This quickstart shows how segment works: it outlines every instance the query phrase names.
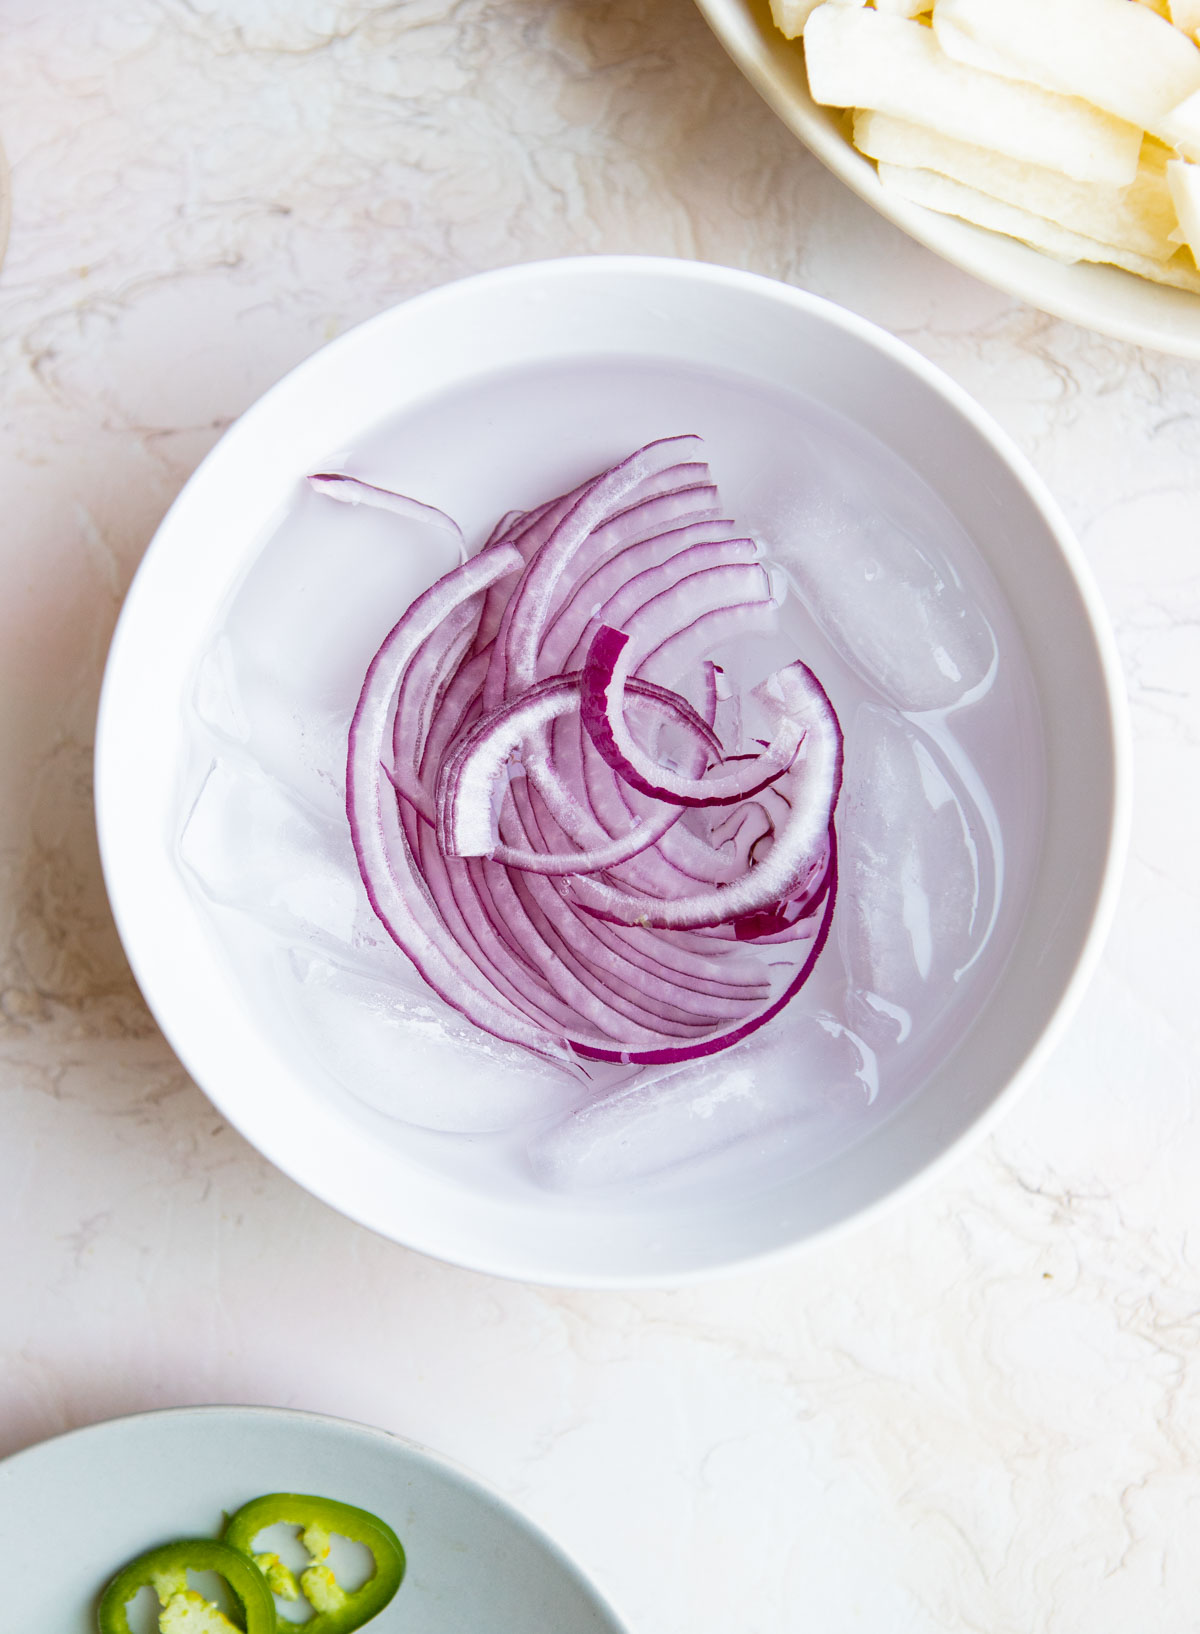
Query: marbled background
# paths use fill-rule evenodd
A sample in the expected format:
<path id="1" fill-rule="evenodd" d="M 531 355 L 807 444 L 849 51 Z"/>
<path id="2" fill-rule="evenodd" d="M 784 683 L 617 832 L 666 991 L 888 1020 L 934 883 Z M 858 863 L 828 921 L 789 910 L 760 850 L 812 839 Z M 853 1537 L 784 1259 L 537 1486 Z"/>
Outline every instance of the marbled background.
<path id="1" fill-rule="evenodd" d="M 1200 368 L 1081 332 L 979 285 L 911 243 L 825 175 L 741 81 L 686 0 L 0 0 L 0 129 L 13 165 L 14 231 L 0 282 L 0 553 L 0 1455 L 81 1422 L 156 1404 L 257 1401 L 318 1409 L 395 1428 L 471 1464 L 547 1524 L 645 1634 L 980 1630 L 990 1634 L 1180 1634 L 1200 1627 L 1200 1135 L 1192 1095 L 1199 1034 L 1200 754 Z M 1032 457 L 1076 524 L 1115 622 L 1133 703 L 1138 784 L 1133 852 L 1118 922 L 1100 974 L 1060 1050 L 1003 1130 L 918 1201 L 816 1257 L 689 1292 L 580 1295 L 509 1285 L 441 1266 L 374 1238 L 304 1195 L 242 1143 L 180 1070 L 133 988 L 105 907 L 92 830 L 89 760 L 101 664 L 123 592 L 163 510 L 222 429 L 283 372 L 334 334 L 407 295 L 466 272 L 542 256 L 618 249 L 696 256 L 766 272 L 829 296 L 897 332 L 975 393 Z"/>

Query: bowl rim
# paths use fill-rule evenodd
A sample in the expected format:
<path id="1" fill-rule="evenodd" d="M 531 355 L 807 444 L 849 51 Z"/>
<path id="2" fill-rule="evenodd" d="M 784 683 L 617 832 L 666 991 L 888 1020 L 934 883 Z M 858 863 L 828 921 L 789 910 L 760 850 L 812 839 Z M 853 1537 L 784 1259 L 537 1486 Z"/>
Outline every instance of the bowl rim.
<path id="1" fill-rule="evenodd" d="M 839 110 L 821 107 L 811 99 L 802 73 L 797 79 L 793 63 L 801 60 L 802 40 L 789 40 L 763 16 L 768 0 L 695 0 L 698 9 L 734 63 L 776 114 L 827 169 L 884 218 L 958 269 L 1052 316 L 1118 340 L 1186 359 L 1200 359 L 1200 295 L 1143 280 L 1128 271 L 1103 263 L 1064 263 L 1019 241 L 900 198 L 882 187 L 874 163 L 857 152 L 837 126 Z M 1170 310 L 1191 316 L 1194 333 L 1177 333 L 1165 315 Z M 1163 308 L 1161 320 L 1121 309 L 1129 303 Z"/>
<path id="2" fill-rule="evenodd" d="M 922 355 L 878 326 L 820 296 L 750 272 L 708 263 L 649 256 L 574 256 L 495 269 L 441 285 L 375 315 L 310 356 L 273 386 L 227 431 L 182 490 L 153 537 L 127 594 L 113 638 L 100 697 L 96 735 L 95 805 L 103 874 L 119 936 L 147 1005 L 186 1070 L 226 1119 L 265 1157 L 306 1191 L 386 1239 L 462 1268 L 542 1286 L 599 1289 L 662 1288 L 693 1284 L 796 1257 L 871 1223 L 933 1183 L 991 1131 L 1042 1067 L 1063 1033 L 1097 966 L 1116 908 L 1131 824 L 1130 732 L 1122 672 L 1107 614 L 1081 547 L 1050 491 L 1012 439 L 966 391 Z M 160 1001 L 158 968 L 147 952 L 140 909 L 134 913 L 117 852 L 124 791 L 112 766 L 114 744 L 122 734 L 117 678 L 141 610 L 151 567 L 172 544 L 167 525 L 188 505 L 191 486 L 241 427 L 270 414 L 275 394 L 295 392 L 339 347 L 363 344 L 363 338 L 395 321 L 412 322 L 431 308 L 515 284 L 536 285 L 598 275 L 692 281 L 767 297 L 853 336 L 916 377 L 967 423 L 1020 484 L 1053 538 L 1083 608 L 1103 679 L 1107 723 L 1106 744 L 1112 764 L 1111 787 L 1106 788 L 1111 814 L 1087 920 L 1074 963 L 1050 1016 L 1030 1037 L 1019 1064 L 986 1106 L 940 1150 L 873 1200 L 790 1241 L 697 1266 L 640 1272 L 580 1271 L 571 1274 L 536 1263 L 520 1263 L 511 1252 L 451 1253 L 416 1223 L 402 1236 L 376 1221 L 368 1204 L 288 1162 L 248 1128 L 237 1094 L 208 1083 L 194 1064 L 204 1030 L 191 1022 L 184 1028 Z"/>

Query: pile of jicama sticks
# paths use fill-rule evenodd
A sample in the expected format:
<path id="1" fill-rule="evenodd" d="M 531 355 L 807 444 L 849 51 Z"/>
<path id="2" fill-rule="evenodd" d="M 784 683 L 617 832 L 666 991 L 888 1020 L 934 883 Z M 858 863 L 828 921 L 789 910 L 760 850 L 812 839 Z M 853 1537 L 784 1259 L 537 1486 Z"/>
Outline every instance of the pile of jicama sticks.
<path id="1" fill-rule="evenodd" d="M 810 90 L 815 102 L 852 111 L 854 145 L 877 164 L 882 187 L 898 196 L 1021 240 L 1061 260 L 1107 262 L 1152 280 L 1200 292 L 1200 0 L 872 0 L 771 0 L 775 22 L 790 39 L 802 35 Z"/>

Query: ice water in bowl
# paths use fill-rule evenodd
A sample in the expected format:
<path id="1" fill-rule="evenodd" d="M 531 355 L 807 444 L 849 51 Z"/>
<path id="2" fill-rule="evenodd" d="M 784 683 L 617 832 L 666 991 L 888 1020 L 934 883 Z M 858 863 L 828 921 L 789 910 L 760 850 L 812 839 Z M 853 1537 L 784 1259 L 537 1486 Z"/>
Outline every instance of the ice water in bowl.
<path id="1" fill-rule="evenodd" d="M 759 542 L 788 583 L 777 636 L 721 658 L 751 681 L 800 656 L 833 700 L 845 737 L 845 775 L 836 815 L 840 885 L 830 936 L 806 986 L 774 1020 L 732 1048 L 685 1065 L 572 1072 L 483 1033 L 428 988 L 373 914 L 358 877 L 345 815 L 346 733 L 365 669 L 380 640 L 410 602 L 458 560 L 448 536 L 414 531 L 386 512 L 338 506 L 300 486 L 229 599 L 198 667 L 178 809 L 178 862 L 256 1011 L 269 1021 L 279 1046 L 388 1141 L 397 1133 L 434 1168 L 521 1194 L 544 1187 L 610 1199 L 615 1190 L 759 1185 L 772 1174 L 819 1166 L 887 1118 L 959 1045 L 1002 971 L 1032 885 L 1041 826 L 1045 771 L 1036 699 L 1020 637 L 999 588 L 961 525 L 923 480 L 883 444 L 815 400 L 731 375 L 614 357 L 509 371 L 425 402 L 325 461 L 447 511 L 476 549 L 501 515 L 556 495 L 652 438 L 699 432 L 728 514 Z"/>

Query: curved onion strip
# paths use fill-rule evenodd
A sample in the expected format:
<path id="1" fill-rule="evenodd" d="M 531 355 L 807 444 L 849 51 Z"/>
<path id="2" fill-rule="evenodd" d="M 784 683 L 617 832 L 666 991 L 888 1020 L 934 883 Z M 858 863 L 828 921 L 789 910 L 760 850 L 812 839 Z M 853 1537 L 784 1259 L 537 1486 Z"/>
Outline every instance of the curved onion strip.
<path id="1" fill-rule="evenodd" d="M 542 853 L 497 841 L 488 853 L 493 861 L 518 870 L 548 875 L 599 872 L 619 865 L 655 844 L 680 814 L 665 812 L 631 830 L 628 834 L 615 836 L 607 844 L 594 847 L 589 851 L 578 850 Z"/>
<path id="2" fill-rule="evenodd" d="M 643 1039 L 678 1038 L 712 1026 L 712 1016 L 696 1017 L 673 1005 L 650 1006 L 636 988 L 622 990 L 620 985 L 596 973 L 561 936 L 534 894 L 521 891 L 523 875 L 496 869 L 477 858 L 459 863 L 479 893 L 484 911 L 503 924 L 505 937 L 519 943 L 523 959 L 535 970 L 545 1003 L 564 1004 L 600 1031 L 626 1038 L 634 1028 Z M 554 903 L 561 909 L 561 900 L 551 891 Z M 447 859 L 448 868 L 454 868 L 454 859 Z"/>
<path id="3" fill-rule="evenodd" d="M 746 965 L 746 980 L 737 987 L 729 984 L 739 973 L 726 958 L 723 969 L 709 958 L 698 962 L 683 949 L 669 944 L 661 934 L 650 951 L 633 940 L 636 935 L 645 938 L 646 932 L 632 932 L 592 919 L 590 928 L 639 968 L 632 971 L 636 990 L 660 1005 L 672 1005 L 672 1015 L 681 1003 L 710 1017 L 715 1026 L 718 1016 L 737 1021 L 752 1015 L 770 997 L 766 971 L 757 960 Z M 513 880 L 519 890 L 547 890 L 548 882 L 525 876 L 523 884 Z M 567 918 L 569 932 L 578 938 L 583 925 Z M 562 911 L 562 905 L 551 895 L 547 900 L 552 910 Z M 807 934 L 814 935 L 817 927 L 812 924 Z M 710 969 L 717 972 L 716 982 L 709 974 Z"/>
<path id="4" fill-rule="evenodd" d="M 715 727 L 720 700 L 720 686 L 719 677 L 723 673 L 720 666 L 707 659 L 702 666 L 704 679 L 704 700 L 701 714 L 708 724 Z"/>
<path id="5" fill-rule="evenodd" d="M 506 532 L 490 537 L 484 549 L 494 548 L 498 544 L 512 544 L 519 550 L 526 565 L 537 552 L 558 523 L 589 485 L 584 485 L 555 500 L 547 501 L 526 513 L 514 513 L 517 519 Z M 511 592 L 498 584 L 491 587 L 485 598 L 474 653 L 492 647 L 506 612 Z"/>
<path id="6" fill-rule="evenodd" d="M 540 682 L 519 701 L 501 707 L 477 723 L 443 764 L 437 796 L 439 842 L 450 856 L 489 856 L 510 866 L 546 873 L 596 872 L 630 858 L 654 843 L 682 812 L 656 814 L 653 820 L 588 851 L 541 854 L 501 845 L 497 837 L 496 792 L 510 755 L 538 730 L 568 712 L 579 712 L 580 678 L 577 673 Z M 712 745 L 710 730 L 685 701 L 659 688 L 633 682 L 628 693 L 636 707 L 671 723 L 692 729 L 704 749 Z"/>
<path id="7" fill-rule="evenodd" d="M 561 599 L 549 622 L 537 660 L 543 675 L 556 674 L 569 667 L 560 661 L 562 650 L 577 647 L 587 620 L 587 603 L 577 600 L 613 594 L 635 571 L 680 553 L 687 546 L 726 537 L 732 525 L 715 518 L 716 489 L 708 482 L 662 487 L 697 472 L 707 475 L 707 467 L 690 463 L 653 472 L 653 491 L 620 510 L 593 529 L 586 539 L 586 552 L 578 550 L 562 561 L 555 595 Z M 544 738 L 529 745 L 525 758 L 528 771 L 582 849 L 590 850 L 605 843 L 561 776 L 557 774 Z M 494 708 L 508 676 L 501 650 L 508 639 L 508 622 L 504 622 L 497 637 L 495 663 L 490 667 L 484 698 L 485 707 Z M 748 541 L 737 541 L 726 554 L 730 559 L 756 558 L 758 549 Z M 634 607 L 664 586 L 661 578 L 622 603 Z M 574 578 L 575 588 L 563 596 L 560 587 Z M 626 832 L 628 824 L 617 822 L 618 832 Z M 680 524 L 680 519 L 689 514 L 694 520 Z"/>
<path id="8" fill-rule="evenodd" d="M 568 659 L 583 638 L 594 612 L 642 571 L 669 561 L 691 546 L 729 540 L 733 525 L 720 516 L 714 504 L 698 502 L 715 498 L 716 489 L 710 483 L 651 496 L 621 513 L 619 531 L 607 526 L 595 529 L 561 573 L 538 652 L 538 667 L 543 673 L 579 667 Z"/>
<path id="9" fill-rule="evenodd" d="M 548 969 L 556 970 L 558 962 L 590 990 L 596 999 L 649 1032 L 676 1037 L 711 1031 L 720 1014 L 731 1007 L 709 998 L 688 1008 L 686 991 L 672 989 L 650 996 L 644 983 L 628 979 L 612 956 L 603 957 L 603 945 L 587 935 L 586 928 L 569 910 L 558 895 L 537 877 L 514 872 L 500 890 L 502 901 L 511 887 L 512 900 L 534 926 L 548 953 Z M 743 1003 L 732 1006 L 734 1015 L 744 1015 L 746 1007 Z"/>
<path id="10" fill-rule="evenodd" d="M 590 626 L 612 597 L 641 572 L 672 560 L 693 545 L 732 540 L 735 525 L 724 517 L 678 520 L 667 528 L 639 537 L 592 563 L 589 552 L 585 553 L 587 568 L 576 573 L 569 591 L 562 596 L 547 626 L 539 652 L 539 667 L 544 670 L 579 668 L 592 631 Z M 620 619 L 599 618 L 599 622 L 620 623 Z M 578 662 L 572 661 L 572 654 L 578 654 Z"/>
<path id="11" fill-rule="evenodd" d="M 706 1018 L 709 1028 L 723 1017 L 744 1016 L 769 990 L 765 971 L 757 961 L 747 962 L 742 973 L 732 960 L 699 959 L 678 951 L 669 959 L 648 959 L 637 945 L 623 939 L 624 933 L 591 917 L 578 917 L 544 877 L 529 873 L 513 874 L 511 883 L 523 900 L 534 899 L 560 934 L 590 964 L 609 986 L 614 983 L 644 1004 L 649 1000 L 656 1013 L 694 1012 Z"/>
<path id="12" fill-rule="evenodd" d="M 606 992 L 600 984 L 581 979 L 578 970 L 562 960 L 508 888 L 503 871 L 492 872 L 478 859 L 456 859 L 443 855 L 430 829 L 425 827 L 419 831 L 418 856 L 435 901 L 455 940 L 468 950 L 475 964 L 521 1013 L 557 1031 L 576 1017 L 592 1025 L 601 1037 L 625 1039 L 635 1035 L 644 1043 L 679 1037 L 686 1028 L 648 1012 L 642 1018 L 616 995 Z"/>
<path id="13" fill-rule="evenodd" d="M 508 603 L 504 636 L 504 685 L 522 689 L 537 680 L 537 656 L 558 580 L 581 545 L 621 502 L 636 497 L 640 487 L 647 484 L 653 493 L 654 479 L 672 471 L 684 456 L 695 449 L 698 439 L 689 437 L 662 439 L 644 447 L 592 481 L 538 551 Z"/>
<path id="14" fill-rule="evenodd" d="M 590 926 L 597 940 L 617 951 L 626 961 L 643 972 L 641 980 L 645 984 L 652 980 L 666 981 L 677 989 L 692 991 L 709 999 L 733 999 L 743 1004 L 766 998 L 770 984 L 763 962 L 753 957 L 740 962 L 727 953 L 715 959 L 709 951 L 698 955 L 666 934 L 659 934 L 650 943 L 642 933 L 591 918 Z"/>
<path id="15" fill-rule="evenodd" d="M 525 872 L 495 871 L 489 874 L 506 922 L 528 918 L 542 941 L 602 1000 L 659 1034 L 678 1036 L 682 1031 L 710 1030 L 724 1019 L 744 1017 L 761 1001 L 765 987 L 764 973 L 757 961 L 741 966 L 735 959 L 692 961 L 692 967 L 705 973 L 671 977 L 671 971 L 642 964 L 612 929 L 586 916 L 579 918 L 545 877 Z M 716 983 L 707 977 L 705 967 L 723 970 L 725 981 Z M 471 866 L 482 870 L 489 866 L 476 860 Z M 747 978 L 739 984 L 736 979 L 744 968 Z M 508 896 L 510 884 L 516 900 Z"/>
<path id="16" fill-rule="evenodd" d="M 524 913 L 516 910 L 511 898 L 502 905 L 503 887 L 490 878 L 481 888 L 479 860 L 447 858 L 439 849 L 431 829 L 421 831 L 420 859 L 441 914 L 457 940 L 470 949 L 473 960 L 514 1007 L 557 1033 L 576 1016 L 602 1037 L 621 1039 L 636 1031 L 643 1041 L 678 1035 L 678 1030 L 662 1024 L 652 1027 L 632 1025 L 630 1015 L 605 1002 L 548 950 Z"/>
<path id="17" fill-rule="evenodd" d="M 735 867 L 713 851 L 701 838 L 680 822 L 665 833 L 653 851 L 637 857 L 611 871 L 613 879 L 634 890 L 654 896 L 673 897 L 688 894 L 700 886 L 713 886 L 730 883 L 738 875 Z M 619 825 L 621 812 L 640 802 L 643 806 L 649 802 L 601 760 L 581 727 L 591 753 L 581 758 L 587 792 L 610 827 Z M 683 816 L 688 808 L 665 802 L 661 803 Z M 695 768 L 698 775 L 703 766 Z"/>
<path id="18" fill-rule="evenodd" d="M 461 731 L 465 731 L 478 712 L 484 675 L 490 658 L 490 647 L 465 661 L 444 691 L 439 708 L 423 741 L 418 740 L 411 749 L 422 787 L 432 794 L 441 761 L 449 746 Z M 407 722 L 398 713 L 393 730 L 393 741 L 403 743 L 407 737 L 412 744 Z"/>
<path id="19" fill-rule="evenodd" d="M 824 896 L 824 909 L 809 952 L 783 991 L 756 1015 L 723 1033 L 713 1035 L 701 1042 L 690 1046 L 624 1050 L 617 1052 L 579 1040 L 568 1039 L 568 1046 L 574 1054 L 585 1060 L 617 1062 L 633 1065 L 667 1065 L 710 1056 L 741 1041 L 770 1021 L 793 999 L 807 981 L 827 941 L 836 900 L 837 869 L 835 836 L 831 825 L 829 832 L 830 852 L 827 889 Z"/>
<path id="20" fill-rule="evenodd" d="M 579 588 L 589 595 L 594 612 L 584 621 L 569 606 L 555 623 L 543 644 L 542 660 L 549 665 L 557 661 L 559 651 L 565 647 L 563 668 L 581 668 L 591 641 L 601 625 L 627 630 L 629 621 L 662 592 L 673 590 L 683 574 L 691 575 L 707 568 L 730 568 L 738 564 L 757 564 L 759 549 L 750 539 L 713 538 L 704 525 L 677 530 L 681 537 L 647 542 L 660 548 L 652 551 L 641 546 L 630 548 L 613 561 L 613 574 L 599 573 Z M 756 573 L 736 576 L 743 591 L 759 592 L 764 583 Z M 738 601 L 738 592 L 728 574 L 719 604 L 726 607 Z M 676 544 L 668 553 L 661 548 L 668 539 Z"/>
<path id="21" fill-rule="evenodd" d="M 523 749 L 523 764 L 529 781 L 559 827 L 580 850 L 592 850 L 629 831 L 631 825 L 658 821 L 662 816 L 661 804 L 636 795 L 626 800 L 624 784 L 591 752 L 581 758 L 576 734 L 571 729 L 579 720 L 578 711 L 554 722 L 549 742 L 541 735 L 533 735 Z M 686 743 L 680 749 L 688 775 L 698 776 L 720 751 L 719 741 L 686 701 L 668 690 L 640 681 L 633 683 L 631 695 L 649 698 L 656 695 L 669 705 L 670 714 L 660 717 L 661 725 L 672 719 L 688 728 Z M 644 712 L 634 708 L 635 717 Z M 568 728 L 561 736 L 559 727 Z"/>
<path id="22" fill-rule="evenodd" d="M 682 777 L 651 761 L 633 739 L 624 717 L 629 664 L 625 654 L 630 637 L 603 625 L 595 636 L 582 674 L 581 715 L 591 739 L 606 763 L 634 788 L 654 798 L 683 806 L 707 807 L 744 801 L 778 779 L 796 759 L 805 728 L 799 719 L 784 717 L 779 733 L 762 756 L 736 764 L 736 769 L 709 780 Z"/>
<path id="23" fill-rule="evenodd" d="M 356 856 L 371 905 L 381 922 L 435 992 L 496 1036 L 547 1054 L 563 1053 L 555 1036 L 506 1003 L 464 950 L 445 934 L 444 920 L 411 850 L 391 799 L 381 800 L 379 754 L 390 723 L 390 707 L 399 672 L 424 639 L 450 611 L 520 563 L 498 550 L 491 559 L 477 558 L 454 571 L 417 600 L 390 633 L 371 662 L 351 725 L 347 773 L 347 814 Z"/>
<path id="24" fill-rule="evenodd" d="M 778 677 L 790 718 L 802 731 L 803 743 L 792 807 L 764 861 L 747 871 L 736 883 L 709 891 L 657 902 L 624 892 L 591 877 L 581 876 L 571 881 L 571 893 L 588 911 L 622 924 L 690 928 L 722 924 L 765 911 L 788 901 L 799 888 L 807 885 L 821 860 L 829 819 L 840 789 L 842 770 L 841 734 L 831 703 L 813 673 L 798 660 Z"/>
<path id="25" fill-rule="evenodd" d="M 697 885 L 714 886 L 731 882 L 740 872 L 735 859 L 720 851 L 682 822 L 667 831 L 651 853 L 642 854 L 613 872 L 622 884 L 651 895 L 678 896 L 694 890 Z M 658 804 L 638 792 L 599 757 L 581 720 L 558 722 L 555 749 L 560 776 L 567 782 L 576 774 L 589 801 L 609 829 L 623 831 L 636 812 L 653 811 Z M 681 770 L 698 777 L 705 769 L 705 762 Z M 675 807 L 682 815 L 687 808 Z"/>
<path id="26" fill-rule="evenodd" d="M 424 643 L 407 668 L 397 690 L 392 738 L 392 764 L 384 768 L 397 791 L 410 800 L 427 820 L 434 821 L 432 793 L 424 788 L 419 777 L 419 757 L 453 676 L 461 672 L 461 657 L 473 637 L 480 610 L 479 605 L 465 604 L 448 615 L 431 638 Z"/>
<path id="27" fill-rule="evenodd" d="M 364 504 L 372 508 L 385 510 L 426 526 L 433 526 L 449 533 L 458 545 L 461 562 L 466 560 L 465 540 L 458 524 L 441 510 L 385 488 L 342 473 L 320 473 L 308 476 L 309 485 L 316 491 L 339 502 L 353 505 Z"/>
<path id="28" fill-rule="evenodd" d="M 525 522 L 530 513 L 517 510 L 510 510 L 501 516 L 481 548 L 486 549 L 498 543 L 510 541 L 513 533 L 521 523 Z"/>

